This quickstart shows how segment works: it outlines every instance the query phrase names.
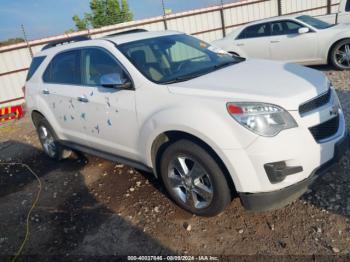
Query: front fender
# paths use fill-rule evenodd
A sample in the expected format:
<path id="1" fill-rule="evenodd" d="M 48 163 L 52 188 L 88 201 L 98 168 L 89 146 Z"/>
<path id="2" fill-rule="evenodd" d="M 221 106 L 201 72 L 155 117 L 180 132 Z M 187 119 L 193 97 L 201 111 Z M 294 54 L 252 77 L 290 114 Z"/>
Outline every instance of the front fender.
<path id="1" fill-rule="evenodd" d="M 350 39 L 350 33 L 346 32 L 343 32 L 339 33 L 334 37 L 332 39 L 328 44 L 327 47 L 328 52 L 326 54 L 328 59 L 329 52 L 330 53 L 332 48 L 334 45 L 334 44 L 338 42 L 346 39 Z"/>
<path id="2" fill-rule="evenodd" d="M 224 39 L 216 41 L 215 42 L 214 40 L 213 45 L 218 47 L 221 48 L 227 52 L 234 53 L 235 53 L 242 57 L 246 57 L 246 52 L 241 48 L 235 45 L 235 41 L 232 39 Z"/>
<path id="3" fill-rule="evenodd" d="M 145 161 L 148 166 L 153 166 L 152 161 L 152 146 L 157 137 L 165 132 L 174 131 L 179 131 L 187 133 L 198 138 L 206 143 L 220 156 L 220 151 L 227 149 L 237 149 L 245 147 L 252 142 L 255 138 L 254 136 L 245 136 L 247 139 L 238 139 L 237 133 L 234 132 L 234 125 L 236 124 L 227 113 L 223 116 L 209 110 L 204 110 L 185 108 L 172 108 L 157 113 L 144 122 L 141 128 L 140 137 L 138 143 Z M 242 132 L 246 132 L 244 129 Z"/>
<path id="4" fill-rule="evenodd" d="M 240 56 L 241 57 L 247 57 L 247 55 L 245 51 L 241 48 L 234 45 L 234 43 L 231 43 L 225 47 L 224 50 L 230 53 L 234 53 Z"/>
<path id="5" fill-rule="evenodd" d="M 247 58 L 248 56 L 247 54 L 242 48 L 232 45 L 232 48 L 229 49 L 232 49 L 228 51 L 234 53 L 238 54 L 241 57 Z"/>

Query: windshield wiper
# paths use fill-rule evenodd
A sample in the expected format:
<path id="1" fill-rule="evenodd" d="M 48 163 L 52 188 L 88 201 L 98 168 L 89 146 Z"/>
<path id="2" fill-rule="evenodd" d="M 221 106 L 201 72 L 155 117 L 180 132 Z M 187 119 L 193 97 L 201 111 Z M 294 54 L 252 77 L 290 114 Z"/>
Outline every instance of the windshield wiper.
<path id="1" fill-rule="evenodd" d="M 228 66 L 234 64 L 241 62 L 239 61 L 230 61 L 220 64 L 214 66 L 214 69 L 217 70 Z"/>
<path id="2" fill-rule="evenodd" d="M 230 61 L 216 65 L 212 66 L 214 67 L 209 67 L 208 69 L 196 74 L 193 74 L 176 77 L 175 79 L 169 81 L 163 82 L 161 83 L 164 84 L 170 84 L 179 82 L 183 82 L 209 73 L 216 70 L 235 64 L 236 64 L 246 60 L 244 59 L 243 58 L 236 61 Z"/>
<path id="3" fill-rule="evenodd" d="M 203 73 L 195 74 L 186 75 L 177 77 L 174 79 L 169 81 L 163 82 L 161 83 L 164 84 L 170 84 L 179 82 L 183 82 L 200 76 L 206 74 L 206 72 Z"/>

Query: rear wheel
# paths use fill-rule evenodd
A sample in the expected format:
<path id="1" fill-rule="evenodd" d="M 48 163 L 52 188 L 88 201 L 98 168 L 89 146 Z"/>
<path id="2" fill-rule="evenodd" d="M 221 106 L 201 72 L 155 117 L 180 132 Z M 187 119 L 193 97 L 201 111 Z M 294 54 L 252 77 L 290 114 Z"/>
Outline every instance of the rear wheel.
<path id="1" fill-rule="evenodd" d="M 39 140 L 42 146 L 45 153 L 52 159 L 60 161 L 61 160 L 68 158 L 72 153 L 72 151 L 65 148 L 58 142 L 58 139 L 54 131 L 51 126 L 46 119 L 40 116 L 41 117 L 36 117 L 35 121 L 34 121 L 36 128 Z"/>
<path id="2" fill-rule="evenodd" d="M 220 167 L 211 155 L 202 147 L 197 144 L 187 140 L 180 140 L 166 148 L 161 158 L 160 169 L 162 179 L 167 190 L 174 201 L 183 208 L 197 215 L 206 216 L 213 216 L 219 214 L 227 207 L 231 200 L 231 194 L 225 177 Z"/>
<path id="3" fill-rule="evenodd" d="M 332 63 L 337 69 L 344 70 L 350 70 L 350 39 L 345 39 L 336 44 L 332 49 L 330 56 L 330 59 Z"/>

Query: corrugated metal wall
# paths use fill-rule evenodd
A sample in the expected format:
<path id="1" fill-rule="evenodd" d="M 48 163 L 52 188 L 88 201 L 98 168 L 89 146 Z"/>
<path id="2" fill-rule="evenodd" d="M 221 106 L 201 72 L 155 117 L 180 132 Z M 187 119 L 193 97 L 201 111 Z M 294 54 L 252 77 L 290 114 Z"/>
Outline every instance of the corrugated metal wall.
<path id="1" fill-rule="evenodd" d="M 327 4 L 328 0 L 306 0 L 308 1 L 302 0 L 282 0 L 282 13 L 285 14 L 291 14 L 302 13 L 314 16 L 322 15 L 327 13 Z M 332 12 L 336 12 L 338 9 L 338 5 L 340 1 L 341 0 L 332 0 L 331 2 L 332 6 L 331 8 Z"/>
<path id="2" fill-rule="evenodd" d="M 26 71 L 30 64 L 31 60 L 30 52 L 25 43 L 21 43 L 16 45 L 8 46 L 0 48 L 0 107 L 20 104 L 24 102 L 22 88 L 25 82 Z M 167 16 L 167 25 L 168 29 L 181 31 L 195 36 L 205 41 L 210 42 L 223 36 L 221 13 L 221 7 L 217 6 L 173 14 Z M 248 22 L 278 15 L 278 0 L 244 0 L 237 3 L 224 5 L 223 13 L 226 31 L 229 32 L 236 27 Z M 143 28 L 152 31 L 165 29 L 163 17 L 153 17 L 155 18 L 134 21 L 116 25 L 74 33 L 67 35 L 62 35 L 31 41 L 29 43 L 34 54 L 41 49 L 43 45 L 51 41 L 59 39 L 63 39 L 69 36 L 84 35 L 89 34 L 94 38 L 100 37 L 120 31 L 135 28 Z M 327 0 L 281 0 L 282 13 L 285 14 L 302 12 L 314 15 L 319 15 L 326 14 L 327 10 Z M 332 0 L 332 12 L 337 11 L 339 0 Z M 10 102 L 3 103 L 5 100 Z"/>
<path id="3" fill-rule="evenodd" d="M 231 31 L 236 27 L 242 24 L 266 18 L 272 17 L 278 15 L 278 2 L 275 0 L 271 0 L 269 1 L 254 1 L 255 3 L 251 5 L 246 5 L 239 8 L 232 8 L 224 10 L 225 24 L 227 28 L 227 32 Z"/>

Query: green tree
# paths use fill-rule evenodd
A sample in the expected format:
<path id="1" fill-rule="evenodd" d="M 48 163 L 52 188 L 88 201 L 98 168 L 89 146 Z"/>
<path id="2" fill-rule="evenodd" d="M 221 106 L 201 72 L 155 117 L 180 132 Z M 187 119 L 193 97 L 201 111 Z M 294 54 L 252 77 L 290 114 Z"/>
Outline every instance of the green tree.
<path id="1" fill-rule="evenodd" d="M 75 23 L 76 27 L 78 31 L 85 30 L 86 30 L 88 25 L 87 26 L 87 21 L 84 17 L 82 20 L 79 16 L 75 15 L 74 14 L 73 18 L 72 18 Z"/>
<path id="2" fill-rule="evenodd" d="M 129 8 L 129 6 L 127 0 L 122 0 L 122 5 L 121 14 L 123 21 L 132 21 L 133 19 L 133 15 Z"/>
<path id="3" fill-rule="evenodd" d="M 110 24 L 109 25 L 123 22 L 123 20 L 121 16 L 121 11 L 120 6 L 118 1 L 112 0 L 107 0 L 106 13 L 106 24 Z"/>
<path id="4" fill-rule="evenodd" d="M 75 23 L 77 30 L 84 30 L 88 28 L 88 27 L 97 28 L 109 25 L 130 21 L 133 19 L 133 15 L 129 8 L 127 0 L 121 0 L 121 5 L 119 0 L 90 0 L 90 8 L 91 12 L 85 14 L 83 19 L 76 15 L 72 18 Z"/>

